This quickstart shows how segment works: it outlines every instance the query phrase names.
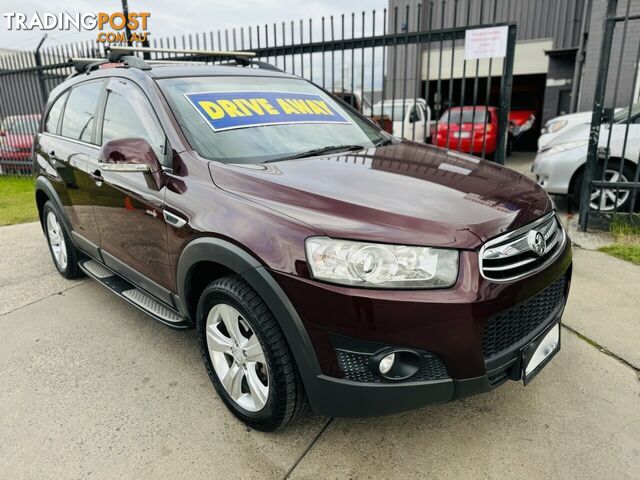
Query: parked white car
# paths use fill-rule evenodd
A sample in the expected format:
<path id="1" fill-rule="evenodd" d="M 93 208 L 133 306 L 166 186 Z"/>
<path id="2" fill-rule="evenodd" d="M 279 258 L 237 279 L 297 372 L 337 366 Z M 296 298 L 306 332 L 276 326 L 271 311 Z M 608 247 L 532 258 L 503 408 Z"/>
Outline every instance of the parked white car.
<path id="1" fill-rule="evenodd" d="M 538 151 L 540 152 L 544 150 L 561 135 L 567 132 L 577 125 L 589 125 L 591 121 L 592 112 L 579 112 L 555 117 L 547 121 L 541 130 L 541 134 L 538 140 Z"/>
<path id="2" fill-rule="evenodd" d="M 582 184 L 583 170 L 587 155 L 590 123 L 578 125 L 561 134 L 542 151 L 537 154 L 532 169 L 538 183 L 550 194 L 571 195 L 578 199 Z M 611 131 L 608 123 L 601 126 L 599 140 L 599 148 L 609 146 L 610 152 L 604 179 L 613 182 L 633 181 L 640 153 L 640 102 L 632 107 L 627 133 L 627 109 L 618 109 L 614 115 Z M 623 210 L 629 206 L 630 190 L 611 190 L 605 189 L 604 193 L 600 190 L 595 190 L 591 197 L 591 207 L 603 211 L 612 211 L 617 206 L 618 210 Z M 603 174 L 600 169 L 596 178 L 601 179 Z"/>
<path id="3" fill-rule="evenodd" d="M 391 133 L 395 136 L 419 142 L 425 142 L 430 135 L 431 111 L 425 100 L 421 98 L 417 98 L 414 103 L 414 98 L 407 98 L 406 100 L 400 99 L 390 99 L 379 102 L 373 105 L 371 112 L 373 117 L 383 116 L 389 118 L 392 122 L 392 129 Z"/>

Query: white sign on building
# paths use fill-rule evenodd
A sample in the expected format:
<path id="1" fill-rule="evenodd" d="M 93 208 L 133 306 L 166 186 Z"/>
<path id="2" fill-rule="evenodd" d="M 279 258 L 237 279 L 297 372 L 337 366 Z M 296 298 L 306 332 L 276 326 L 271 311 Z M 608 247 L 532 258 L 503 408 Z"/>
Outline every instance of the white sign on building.
<path id="1" fill-rule="evenodd" d="M 499 27 L 492 27 L 477 29 L 467 29 L 465 33 L 465 51 L 464 60 L 480 59 L 502 57 L 506 56 L 508 26 L 501 26 Z"/>

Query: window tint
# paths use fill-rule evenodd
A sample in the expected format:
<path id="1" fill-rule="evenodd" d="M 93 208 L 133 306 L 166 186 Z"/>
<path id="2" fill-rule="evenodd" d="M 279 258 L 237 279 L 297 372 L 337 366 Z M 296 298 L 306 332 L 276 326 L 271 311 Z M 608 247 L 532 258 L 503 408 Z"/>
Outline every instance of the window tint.
<path id="1" fill-rule="evenodd" d="M 61 115 L 65 100 L 68 96 L 68 92 L 60 96 L 53 105 L 50 110 L 46 121 L 44 131 L 47 132 L 56 134 L 57 132 L 59 121 Z"/>
<path id="2" fill-rule="evenodd" d="M 145 112 L 144 104 L 144 100 L 137 98 L 136 91 L 132 89 L 132 98 L 138 100 L 142 103 L 137 105 L 127 98 L 115 92 L 109 92 L 105 109 L 102 131 L 102 144 L 114 139 L 127 138 L 142 138 L 148 141 L 158 156 L 159 160 L 162 161 L 164 143 L 165 139 L 163 132 L 156 124 L 150 112 Z"/>
<path id="3" fill-rule="evenodd" d="M 72 89 L 64 111 L 61 134 L 66 137 L 77 139 L 90 143 L 96 110 L 103 83 L 101 82 L 92 82 L 79 85 Z"/>

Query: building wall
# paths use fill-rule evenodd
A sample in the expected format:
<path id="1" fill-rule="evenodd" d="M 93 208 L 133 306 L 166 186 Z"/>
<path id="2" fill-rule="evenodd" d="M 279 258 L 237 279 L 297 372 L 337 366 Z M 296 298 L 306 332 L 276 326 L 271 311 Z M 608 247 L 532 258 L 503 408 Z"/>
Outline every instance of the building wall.
<path id="1" fill-rule="evenodd" d="M 637 82 L 634 82 L 634 70 L 636 66 L 638 49 L 640 38 L 640 20 L 630 20 L 627 25 L 627 31 L 624 46 L 622 42 L 624 27 L 623 23 L 618 23 L 615 28 L 612 46 L 605 101 L 605 107 L 619 107 L 628 105 L 630 98 L 636 92 Z M 600 55 L 603 29 L 603 21 L 607 5 L 607 0 L 593 0 L 587 47 L 579 100 L 579 111 L 586 111 L 592 110 Z M 629 0 L 630 15 L 640 15 L 640 3 L 636 0 Z M 627 0 L 618 0 L 617 15 L 625 15 L 627 7 Z M 633 102 L 638 102 L 639 98 L 633 98 Z M 620 74 L 618 78 L 618 67 L 620 67 Z M 618 91 L 616 96 L 616 81 Z"/>
<path id="2" fill-rule="evenodd" d="M 414 17 L 417 13 L 417 5 L 421 4 L 420 22 L 421 30 L 437 30 L 444 28 L 473 26 L 515 21 L 517 28 L 516 65 L 528 59 L 523 57 L 527 50 L 524 46 L 533 45 L 532 40 L 543 46 L 544 51 L 570 51 L 554 58 L 550 54 L 548 71 L 552 84 L 541 95 L 545 95 L 544 106 L 541 112 L 542 122 L 558 113 L 558 103 L 561 92 L 571 89 L 575 56 L 571 51 L 577 48 L 580 40 L 582 20 L 588 0 L 446 0 L 442 1 L 410 0 L 389 0 L 389 31 L 393 32 L 394 14 L 396 6 L 399 19 L 404 19 L 405 9 L 409 4 L 408 31 L 415 31 L 418 23 Z M 404 75 L 404 51 L 399 49 L 395 60 L 393 49 L 389 51 L 387 66 L 387 87 L 384 97 L 391 98 L 394 85 L 396 92 L 401 91 L 406 80 L 409 85 L 415 84 L 417 79 L 412 64 L 416 47 L 409 47 L 411 53 L 408 57 L 408 75 Z M 435 38 L 430 51 L 431 63 L 439 58 L 440 42 Z M 456 42 L 456 69 L 462 69 L 461 53 L 464 41 L 460 40 Z M 444 42 L 443 47 L 443 59 L 451 58 L 452 42 Z M 420 46 L 423 52 L 422 80 L 426 80 L 426 67 L 424 59 L 429 46 L 425 44 Z M 439 74 L 443 81 L 448 80 L 451 73 L 450 65 L 445 61 L 446 66 Z M 492 75 L 501 75 L 501 63 L 494 61 Z M 467 62 L 467 74 L 474 74 L 474 62 Z M 428 76 L 432 80 L 439 76 L 432 68 Z M 485 66 L 481 64 L 480 75 L 482 77 Z M 547 73 L 546 63 L 545 71 L 536 73 Z M 395 61 L 395 74 L 393 67 Z"/>

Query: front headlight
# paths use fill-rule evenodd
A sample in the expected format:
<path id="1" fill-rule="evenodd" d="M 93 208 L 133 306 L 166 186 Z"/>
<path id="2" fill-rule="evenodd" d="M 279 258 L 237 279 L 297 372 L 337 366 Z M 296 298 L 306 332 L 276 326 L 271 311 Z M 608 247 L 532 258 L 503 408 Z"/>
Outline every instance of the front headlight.
<path id="1" fill-rule="evenodd" d="M 307 259 L 311 269 L 312 276 L 317 279 L 339 284 L 353 286 L 395 289 L 410 288 L 443 288 L 452 286 L 456 280 L 458 272 L 458 251 L 454 250 L 425 247 L 379 244 L 333 239 L 325 237 L 310 237 L 305 242 Z"/>
<path id="2" fill-rule="evenodd" d="M 546 125 L 546 131 L 549 133 L 553 133 L 563 128 L 567 125 L 568 121 L 566 120 L 559 120 L 550 123 Z"/>
<path id="3" fill-rule="evenodd" d="M 575 141 L 564 143 L 554 146 L 543 152 L 545 155 L 559 153 L 570 150 L 576 148 L 585 146 L 588 144 L 588 140 L 581 140 L 579 141 Z"/>

